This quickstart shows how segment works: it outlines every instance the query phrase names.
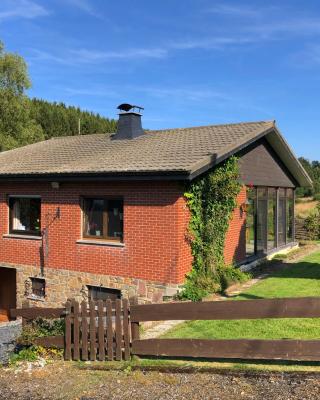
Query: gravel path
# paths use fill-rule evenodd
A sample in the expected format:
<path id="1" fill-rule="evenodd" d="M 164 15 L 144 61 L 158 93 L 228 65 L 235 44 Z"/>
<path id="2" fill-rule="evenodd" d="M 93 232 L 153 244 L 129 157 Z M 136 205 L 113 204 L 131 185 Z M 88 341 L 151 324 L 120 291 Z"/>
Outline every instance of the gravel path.
<path id="1" fill-rule="evenodd" d="M 140 371 L 129 372 L 117 371 L 104 371 L 92 369 L 93 365 L 88 369 L 79 368 L 78 364 L 58 362 L 33 371 L 6 369 L 0 370 L 0 399 L 13 400 L 75 399 L 88 400 L 108 399 L 137 400 L 206 399 L 219 399 L 237 400 L 241 399 L 282 400 L 315 400 L 320 398 L 320 374 L 264 373 L 227 373 L 209 372 L 197 373 Z"/>

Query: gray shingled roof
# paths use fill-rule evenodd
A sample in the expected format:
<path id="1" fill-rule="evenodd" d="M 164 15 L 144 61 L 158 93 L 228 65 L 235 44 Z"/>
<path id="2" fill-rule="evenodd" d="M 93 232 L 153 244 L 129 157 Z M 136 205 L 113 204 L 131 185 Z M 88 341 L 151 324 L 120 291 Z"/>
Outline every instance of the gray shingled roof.
<path id="1" fill-rule="evenodd" d="M 144 135 L 130 140 L 116 140 L 109 135 L 99 134 L 55 138 L 9 151 L 0 153 L 0 178 L 36 176 L 58 176 L 91 174 L 120 175 L 176 174 L 188 176 L 195 175 L 204 168 L 211 166 L 248 144 L 274 129 L 274 122 L 257 122 L 197 127 L 190 128 L 149 131 Z"/>

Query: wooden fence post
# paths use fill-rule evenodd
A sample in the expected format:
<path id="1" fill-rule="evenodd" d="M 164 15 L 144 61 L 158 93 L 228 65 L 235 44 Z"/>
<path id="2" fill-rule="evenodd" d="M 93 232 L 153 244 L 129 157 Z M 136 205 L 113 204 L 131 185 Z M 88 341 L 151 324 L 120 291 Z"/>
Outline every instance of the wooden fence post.
<path id="1" fill-rule="evenodd" d="M 131 322 L 131 336 L 132 342 L 135 340 L 139 340 L 140 338 L 140 331 L 139 322 Z M 130 305 L 138 305 L 138 298 L 136 297 L 134 297 L 130 299 Z"/>
<path id="2" fill-rule="evenodd" d="M 128 299 L 123 299 L 122 303 L 123 307 L 123 329 L 124 349 L 124 358 L 126 361 L 130 360 L 130 343 L 129 324 L 129 304 Z"/>
<path id="3" fill-rule="evenodd" d="M 30 307 L 30 303 L 29 300 L 26 300 L 22 302 L 22 308 L 28 308 Z M 23 327 L 27 324 L 28 320 L 26 318 L 22 317 L 22 325 Z"/>

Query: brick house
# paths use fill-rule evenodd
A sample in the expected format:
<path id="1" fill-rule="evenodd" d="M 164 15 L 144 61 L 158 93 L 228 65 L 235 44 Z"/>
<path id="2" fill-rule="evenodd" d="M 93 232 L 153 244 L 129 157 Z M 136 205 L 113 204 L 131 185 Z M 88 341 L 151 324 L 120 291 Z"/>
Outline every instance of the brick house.
<path id="1" fill-rule="evenodd" d="M 27 300 L 33 304 L 51 306 L 61 305 L 68 298 L 86 299 L 138 295 L 142 299 L 157 301 L 174 294 L 191 268 L 192 258 L 186 236 L 189 220 L 189 211 L 183 195 L 187 183 L 211 170 L 235 153 L 239 158 L 243 188 L 238 197 L 239 206 L 234 210 L 226 240 L 225 251 L 225 262 L 241 264 L 294 244 L 294 188 L 311 184 L 310 179 L 273 122 L 255 122 L 146 132 L 142 129 L 140 113 L 130 110 L 120 112 L 117 134 L 112 135 L 98 134 L 55 138 L 0 154 L 0 309 L 9 309 Z"/>

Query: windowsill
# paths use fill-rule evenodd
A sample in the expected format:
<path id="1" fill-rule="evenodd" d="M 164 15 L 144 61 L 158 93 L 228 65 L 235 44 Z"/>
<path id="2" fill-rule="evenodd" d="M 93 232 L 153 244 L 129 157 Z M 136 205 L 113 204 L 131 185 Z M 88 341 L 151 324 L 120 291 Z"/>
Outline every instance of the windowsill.
<path id="1" fill-rule="evenodd" d="M 82 239 L 76 241 L 77 244 L 94 245 L 106 246 L 113 247 L 121 247 L 121 248 L 125 247 L 125 244 L 120 242 L 112 241 L 102 241 L 91 239 Z"/>
<path id="2" fill-rule="evenodd" d="M 44 302 L 45 300 L 45 298 L 44 297 L 40 297 L 35 295 L 31 295 L 27 296 L 27 299 L 34 301 Z"/>
<path id="3" fill-rule="evenodd" d="M 4 238 L 24 239 L 31 240 L 42 240 L 41 236 L 32 235 L 14 234 L 4 234 L 3 237 Z"/>

